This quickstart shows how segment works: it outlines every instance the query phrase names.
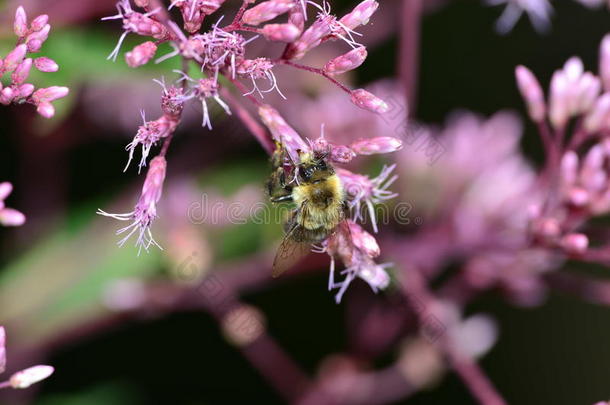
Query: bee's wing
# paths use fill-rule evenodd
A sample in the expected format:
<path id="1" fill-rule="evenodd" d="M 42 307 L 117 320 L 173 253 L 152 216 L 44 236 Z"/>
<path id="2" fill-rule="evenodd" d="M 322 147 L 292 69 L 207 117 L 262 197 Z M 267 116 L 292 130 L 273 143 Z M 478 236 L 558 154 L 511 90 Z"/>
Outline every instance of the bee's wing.
<path id="1" fill-rule="evenodd" d="M 311 249 L 311 244 L 304 242 L 298 242 L 292 239 L 289 234 L 287 234 L 279 247 L 274 260 L 272 270 L 272 277 L 276 278 L 294 266 L 302 259 L 310 253 Z"/>
<path id="2" fill-rule="evenodd" d="M 285 235 L 279 247 L 274 260 L 272 270 L 272 277 L 276 278 L 294 266 L 303 258 L 308 255 L 311 249 L 311 244 L 306 242 L 299 242 L 294 240 L 294 234 L 299 231 L 300 225 L 295 221 Z M 293 212 L 293 218 L 297 217 L 299 213 L 304 213 L 303 209 L 307 203 L 306 200 L 298 209 Z"/>

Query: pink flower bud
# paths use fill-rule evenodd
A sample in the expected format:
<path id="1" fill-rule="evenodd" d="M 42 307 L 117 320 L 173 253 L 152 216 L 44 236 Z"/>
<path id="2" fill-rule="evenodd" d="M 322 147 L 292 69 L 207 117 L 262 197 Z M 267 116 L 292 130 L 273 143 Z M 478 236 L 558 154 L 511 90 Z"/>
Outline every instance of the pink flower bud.
<path id="1" fill-rule="evenodd" d="M 39 31 L 43 30 L 46 26 L 48 22 L 49 18 L 48 15 L 45 14 L 37 16 L 32 22 L 31 25 L 31 29 L 34 31 Z M 50 25 L 49 28 L 50 30 Z"/>
<path id="2" fill-rule="evenodd" d="M 573 115 L 576 115 L 589 112 L 593 107 L 599 95 L 601 88 L 601 83 L 599 79 L 589 72 L 585 72 L 582 77 L 579 84 L 579 96 L 575 102 L 576 106 L 572 112 Z"/>
<path id="3" fill-rule="evenodd" d="M 19 6 L 16 11 L 14 23 L 14 31 L 17 37 L 21 38 L 25 36 L 28 30 L 27 23 L 27 16 L 25 11 L 23 7 Z"/>
<path id="4" fill-rule="evenodd" d="M 569 81 L 574 81 L 578 79 L 582 75 L 584 71 L 584 67 L 583 63 L 581 59 L 577 57 L 572 57 L 568 59 L 564 65 L 563 70 L 566 76 Z"/>
<path id="5" fill-rule="evenodd" d="M 524 66 L 519 65 L 515 71 L 518 87 L 520 92 L 527 105 L 529 114 L 531 119 L 536 122 L 541 122 L 544 118 L 546 111 L 546 106 L 542 89 L 538 81 L 532 72 Z"/>
<path id="6" fill-rule="evenodd" d="M 193 34 L 200 30 L 207 11 L 215 10 L 217 8 L 217 4 L 209 1 L 187 0 L 172 1 L 172 4 L 180 8 L 185 30 Z"/>
<path id="7" fill-rule="evenodd" d="M 568 82 L 562 71 L 554 72 L 551 82 L 550 89 L 549 114 L 549 119 L 554 128 L 564 128 L 570 116 L 569 106 Z"/>
<path id="8" fill-rule="evenodd" d="M 14 92 L 12 87 L 7 87 L 0 91 L 0 104 L 7 105 L 9 105 L 13 100 L 15 96 L 15 92 Z"/>
<path id="9" fill-rule="evenodd" d="M 294 0 L 267 0 L 251 8 L 244 13 L 241 21 L 250 25 L 258 25 L 264 22 L 272 20 L 278 16 L 287 12 L 295 6 L 296 4 Z"/>
<path id="10" fill-rule="evenodd" d="M 603 169 L 604 162 L 606 155 L 604 148 L 604 146 L 600 144 L 595 144 L 587 153 L 583 161 L 583 171 L 589 172 L 589 174 Z"/>
<path id="11" fill-rule="evenodd" d="M 274 140 L 282 144 L 286 149 L 293 161 L 298 161 L 298 151 L 305 151 L 310 150 L 308 146 L 294 129 L 288 125 L 279 113 L 272 107 L 268 105 L 264 105 L 259 108 L 259 115 L 265 125 L 270 131 Z"/>
<path id="12" fill-rule="evenodd" d="M 29 83 L 23 84 L 16 89 L 16 98 L 23 99 L 28 97 L 34 92 L 35 88 L 36 87 L 32 84 Z"/>
<path id="13" fill-rule="evenodd" d="M 381 114 L 387 112 L 389 107 L 384 101 L 375 96 L 371 93 L 363 89 L 352 90 L 351 99 L 352 103 L 361 108 L 375 113 Z"/>
<path id="14" fill-rule="evenodd" d="M 557 240 L 561 233 L 561 228 L 559 222 L 554 218 L 541 218 L 534 221 L 533 226 L 532 225 L 533 232 L 537 237 L 543 240 L 548 243 L 552 243 Z"/>
<path id="15" fill-rule="evenodd" d="M 594 133 L 605 130 L 610 129 L 610 93 L 606 93 L 598 98 L 594 106 L 584 119 L 583 126 L 588 133 Z"/>
<path id="16" fill-rule="evenodd" d="M 5 57 L 3 65 L 3 70 L 6 72 L 10 72 L 17 68 L 17 67 L 23 60 L 27 52 L 27 47 L 23 43 L 15 48 Z"/>
<path id="17" fill-rule="evenodd" d="M 0 201 L 2 201 L 8 197 L 11 193 L 13 189 L 13 187 L 11 183 L 7 182 L 4 182 L 0 183 Z"/>
<path id="18" fill-rule="evenodd" d="M 298 29 L 300 34 L 304 29 L 305 21 L 305 14 L 304 16 L 302 7 L 297 6 L 297 7 L 292 8 L 289 13 L 288 22 L 294 25 Z"/>
<path id="19" fill-rule="evenodd" d="M 355 69 L 361 65 L 365 60 L 367 56 L 367 51 L 365 47 L 359 47 L 348 52 L 330 61 L 325 65 L 324 70 L 327 73 L 333 75 L 341 74 L 351 70 Z"/>
<path id="20" fill-rule="evenodd" d="M 262 27 L 261 32 L 268 40 L 273 41 L 290 43 L 296 40 L 299 36 L 301 32 L 298 27 L 290 23 L 285 24 L 268 24 Z"/>
<path id="21" fill-rule="evenodd" d="M 590 212 L 595 215 L 607 214 L 610 210 L 610 190 L 606 190 L 606 191 L 596 197 L 592 202 L 589 207 Z"/>
<path id="22" fill-rule="evenodd" d="M 147 41 L 137 46 L 131 51 L 126 53 L 125 57 L 127 65 L 131 67 L 135 68 L 143 65 L 147 63 L 156 55 L 157 47 L 155 43 L 151 41 Z"/>
<path id="23" fill-rule="evenodd" d="M 332 33 L 332 25 L 324 18 L 315 21 L 301 36 L 298 40 L 290 45 L 286 53 L 286 58 L 297 60 L 302 58 L 307 52 L 321 44 L 322 39 Z"/>
<path id="24" fill-rule="evenodd" d="M 311 141 L 311 146 L 314 152 L 320 153 L 323 154 L 327 154 L 331 148 L 330 144 L 323 135 L 313 141 Z"/>
<path id="25" fill-rule="evenodd" d="M 590 195 L 588 191 L 580 187 L 574 187 L 569 190 L 567 195 L 568 201 L 572 206 L 582 208 L 589 204 L 591 200 Z"/>
<path id="26" fill-rule="evenodd" d="M 27 37 L 26 42 L 27 47 L 28 51 L 33 53 L 40 51 L 43 43 L 47 40 L 50 31 L 51 25 L 47 24 L 39 31 L 34 32 Z"/>
<path id="27" fill-rule="evenodd" d="M 363 155 L 367 155 L 389 153 L 402 149 L 402 143 L 399 139 L 392 137 L 376 137 L 374 138 L 362 139 L 358 140 L 351 144 L 351 148 L 358 154 Z"/>
<path id="28" fill-rule="evenodd" d="M 565 236 L 560 240 L 560 245 L 567 253 L 575 255 L 579 255 L 584 253 L 588 248 L 589 244 L 589 240 L 587 236 L 583 234 L 579 233 L 573 233 Z"/>
<path id="29" fill-rule="evenodd" d="M 166 173 L 167 164 L 166 159 L 162 156 L 157 156 L 150 161 L 150 166 L 147 173 L 140 197 L 138 201 L 138 205 L 141 209 L 153 213 L 156 217 L 156 205 L 159 201 L 161 197 Z"/>
<path id="30" fill-rule="evenodd" d="M 144 8 L 149 6 L 149 0 L 134 0 L 134 3 L 139 7 L 140 7 Z"/>
<path id="31" fill-rule="evenodd" d="M 354 10 L 340 19 L 340 23 L 349 29 L 354 29 L 361 25 L 366 25 L 371 17 L 377 9 L 379 5 L 377 1 L 369 0 L 365 0 L 355 7 Z"/>
<path id="32" fill-rule="evenodd" d="M 207 0 L 209 1 L 202 2 L 201 9 L 203 14 L 206 15 L 210 15 L 216 12 L 223 4 L 226 0 Z"/>
<path id="33" fill-rule="evenodd" d="M 570 187 L 574 185 L 577 179 L 578 170 L 579 164 L 579 159 L 577 154 L 573 151 L 567 151 L 564 155 L 561 161 L 560 171 L 562 184 L 566 187 Z"/>
<path id="34" fill-rule="evenodd" d="M 40 50 L 42 47 L 43 42 L 40 40 L 36 39 L 32 39 L 27 41 L 27 48 L 28 52 L 32 52 L 32 53 L 40 51 Z"/>
<path id="35" fill-rule="evenodd" d="M 45 365 L 38 365 L 18 372 L 11 376 L 10 380 L 10 384 L 13 388 L 18 389 L 28 388 L 30 386 L 49 377 L 54 371 L 53 367 Z"/>
<path id="36" fill-rule="evenodd" d="M 0 212 L 0 223 L 4 226 L 20 226 L 24 224 L 26 219 L 24 215 L 20 212 L 14 209 L 10 208 L 3 208 Z"/>
<path id="37" fill-rule="evenodd" d="M 27 58 L 20 63 L 14 71 L 11 77 L 14 84 L 22 84 L 28 78 L 33 62 L 31 58 Z"/>
<path id="38" fill-rule="evenodd" d="M 344 145 L 331 145 L 331 151 L 330 156 L 331 160 L 337 163 L 345 164 L 350 162 L 356 155 L 353 150 L 349 147 Z"/>
<path id="39" fill-rule="evenodd" d="M 165 39 L 168 35 L 168 30 L 164 24 L 143 14 L 134 12 L 124 18 L 124 29 L 128 30 L 143 36 L 151 36 L 156 39 Z"/>
<path id="40" fill-rule="evenodd" d="M 53 87 L 39 89 L 34 93 L 32 97 L 35 103 L 44 102 L 49 102 L 64 97 L 69 93 L 69 89 L 67 87 L 57 86 L 51 86 Z"/>
<path id="41" fill-rule="evenodd" d="M 588 151 L 583 160 L 581 170 L 579 176 L 579 184 L 594 196 L 599 192 L 607 188 L 607 176 L 605 168 L 604 168 L 606 156 L 605 147 L 601 144 L 596 144 Z"/>
<path id="42" fill-rule="evenodd" d="M 51 118 L 53 117 L 55 113 L 55 109 L 51 103 L 47 102 L 40 102 L 42 103 L 38 104 L 37 111 L 39 114 L 45 118 Z"/>
<path id="43" fill-rule="evenodd" d="M 37 69 L 42 72 L 55 72 L 59 70 L 59 67 L 57 63 L 53 60 L 47 57 L 39 57 L 34 60 L 34 64 Z"/>

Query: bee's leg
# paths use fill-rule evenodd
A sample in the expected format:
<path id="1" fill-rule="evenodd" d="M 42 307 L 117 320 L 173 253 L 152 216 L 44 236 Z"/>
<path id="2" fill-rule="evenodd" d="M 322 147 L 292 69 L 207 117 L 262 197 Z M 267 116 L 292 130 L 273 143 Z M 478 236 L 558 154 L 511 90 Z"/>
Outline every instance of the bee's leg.
<path id="1" fill-rule="evenodd" d="M 291 194 L 286 194 L 288 195 L 277 196 L 271 197 L 271 202 L 273 203 L 288 202 L 292 202 L 293 200 L 293 198 Z"/>
<path id="2" fill-rule="evenodd" d="M 335 288 L 334 276 L 335 268 L 335 262 L 334 257 L 331 256 L 330 270 L 329 274 L 328 287 L 328 291 L 330 291 L 334 288 Z"/>

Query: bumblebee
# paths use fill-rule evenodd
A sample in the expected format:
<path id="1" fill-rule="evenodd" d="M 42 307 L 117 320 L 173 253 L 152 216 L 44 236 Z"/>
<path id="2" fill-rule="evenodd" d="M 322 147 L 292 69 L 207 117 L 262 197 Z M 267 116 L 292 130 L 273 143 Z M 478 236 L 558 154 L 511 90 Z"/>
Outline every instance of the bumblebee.
<path id="1" fill-rule="evenodd" d="M 286 152 L 279 143 L 271 159 L 273 169 L 267 183 L 268 192 L 272 203 L 292 202 L 296 207 L 289 215 L 284 227 L 285 235 L 274 260 L 272 274 L 275 278 L 294 265 L 302 258 L 310 252 L 311 244 L 322 242 L 332 233 L 345 217 L 346 206 L 343 186 L 333 167 L 327 159 L 327 154 L 316 152 L 299 153 L 299 160 L 296 164 L 286 165 Z"/>

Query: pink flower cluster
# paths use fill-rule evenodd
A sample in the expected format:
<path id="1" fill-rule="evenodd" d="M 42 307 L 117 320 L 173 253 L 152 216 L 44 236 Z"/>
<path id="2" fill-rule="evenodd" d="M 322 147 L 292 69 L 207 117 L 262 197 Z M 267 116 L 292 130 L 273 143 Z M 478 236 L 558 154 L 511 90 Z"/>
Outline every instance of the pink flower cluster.
<path id="1" fill-rule="evenodd" d="M 610 244 L 594 248 L 589 248 L 589 238 L 582 230 L 591 218 L 610 212 L 610 181 L 607 173 L 610 166 L 610 71 L 610 35 L 603 39 L 600 51 L 600 65 L 599 74 L 585 71 L 582 61 L 575 57 L 568 60 L 562 69 L 556 71 L 552 78 L 547 102 L 539 82 L 527 68 L 520 66 L 515 70 L 519 88 L 528 107 L 530 117 L 539 127 L 548 157 L 541 186 L 545 186 L 547 190 L 546 197 L 541 204 L 530 208 L 532 235 L 541 245 L 561 250 L 572 256 L 586 258 L 606 257 Z M 572 121 L 576 124 L 569 130 Z"/>
<path id="2" fill-rule="evenodd" d="M 241 83 L 234 84 L 247 96 L 252 94 L 263 95 L 274 90 L 284 97 L 280 90 L 273 70 L 277 65 L 284 64 L 324 76 L 347 92 L 355 105 L 376 112 L 387 111 L 387 104 L 363 89 L 349 90 L 331 77 L 352 70 L 363 64 L 367 56 L 366 48 L 357 43 L 354 38 L 359 35 L 354 29 L 367 23 L 379 5 L 373 0 L 364 0 L 351 12 L 339 19 L 331 14 L 329 5 L 326 1 L 322 6 L 309 2 L 290 0 L 269 0 L 248 8 L 252 1 L 245 1 L 232 22 L 224 27 L 220 26 L 224 16 L 219 18 L 209 31 L 199 34 L 204 19 L 217 11 L 225 1 L 178 0 L 172 3 L 169 8 L 178 8 L 182 13 L 184 33 L 169 17 L 163 7 L 153 9 L 151 1 L 139 1 L 135 3 L 145 12 L 134 11 L 129 0 L 120 0 L 117 5 L 118 14 L 102 20 L 122 19 L 124 31 L 116 47 L 108 58 L 115 60 L 126 35 L 132 33 L 156 39 L 139 44 L 125 55 L 127 64 L 134 68 L 146 64 L 155 57 L 160 43 L 168 42 L 174 50 L 158 59 L 158 62 L 180 55 L 184 60 L 192 60 L 200 65 L 207 78 L 200 80 L 191 79 L 186 72 L 178 72 L 183 76 L 179 79 L 186 85 L 184 100 L 197 99 L 203 106 L 203 125 L 211 129 L 211 123 L 205 99 L 214 98 L 229 115 L 231 110 L 218 98 L 219 74 L 233 79 L 247 79 L 253 88 L 246 91 Z M 322 68 L 315 68 L 298 64 L 294 62 L 324 42 L 341 38 L 353 49 L 329 62 Z M 245 57 L 247 45 L 258 37 L 244 38 L 245 33 L 259 34 L 269 41 L 287 43 L 283 55 L 277 59 L 262 57 L 251 59 Z M 307 6 L 315 7 L 319 13 L 309 28 L 304 28 L 307 17 Z M 287 14 L 288 22 L 271 24 L 266 22 Z M 261 88 L 260 80 L 267 81 L 268 88 Z"/>
<path id="3" fill-rule="evenodd" d="M 14 373 L 8 380 L 0 383 L 0 389 L 6 388 L 21 389 L 28 388 L 28 387 L 49 377 L 54 371 L 53 367 L 45 365 L 37 365 Z M 5 348 L 6 336 L 4 327 L 0 326 L 0 373 L 3 373 L 6 367 L 6 350 Z"/>
<path id="4" fill-rule="evenodd" d="M 10 72 L 10 83 L 5 84 L 0 83 L 0 104 L 4 105 L 29 103 L 35 105 L 39 114 L 46 118 L 54 117 L 55 109 L 52 102 L 67 95 L 70 90 L 66 87 L 55 86 L 37 89 L 34 85 L 26 82 L 32 67 L 42 72 L 55 72 L 60 68 L 52 59 L 45 57 L 31 58 L 29 54 L 40 52 L 42 46 L 48 37 L 51 27 L 48 23 L 48 15 L 39 15 L 28 24 L 26 13 L 23 7 L 19 7 L 16 12 L 14 23 L 14 32 L 18 38 L 17 45 L 2 60 L 0 57 L 0 78 Z"/>
<path id="5" fill-rule="evenodd" d="M 202 106 L 203 113 L 202 126 L 212 129 L 208 100 L 212 99 L 230 116 L 232 108 L 238 111 L 238 116 L 269 153 L 272 149 L 273 139 L 284 144 L 294 163 L 298 158 L 297 150 L 305 151 L 310 147 L 284 120 L 274 108 L 260 101 L 266 93 L 277 91 L 283 99 L 274 71 L 280 64 L 321 76 L 345 92 L 354 105 L 375 113 L 383 113 L 389 108 L 385 102 L 364 89 L 351 90 L 336 80 L 336 76 L 354 69 L 363 64 L 367 56 L 366 48 L 355 40 L 360 34 L 354 30 L 366 24 L 380 5 L 374 0 L 362 0 L 352 11 L 340 17 L 332 15 L 329 3 L 325 1 L 320 5 L 312 1 L 294 0 L 267 0 L 254 5 L 252 0 L 245 0 L 230 23 L 223 25 L 224 15 L 217 17 L 208 31 L 200 32 L 204 19 L 209 18 L 220 9 L 224 1 L 175 0 L 167 9 L 157 0 L 137 0 L 134 7 L 129 0 L 120 0 L 117 4 L 118 13 L 102 20 L 122 20 L 123 32 L 116 47 L 108 58 L 116 60 L 125 37 L 131 33 L 150 38 L 125 54 L 127 65 L 135 68 L 143 65 L 155 58 L 159 44 L 168 43 L 174 51 L 157 59 L 158 62 L 175 57 L 181 58 L 185 67 L 190 63 L 197 64 L 204 78 L 195 79 L 186 71 L 175 70 L 178 76 L 174 84 L 166 85 L 165 81 L 157 81 L 162 87 L 161 103 L 163 115 L 156 120 L 147 121 L 142 111 L 143 124 L 139 128 L 132 142 L 125 148 L 129 151 L 128 167 L 138 146 L 142 151 L 138 169 L 146 166 L 149 154 L 157 144 L 163 143 L 158 156 L 152 162 L 143 188 L 157 187 L 154 193 L 143 193 L 134 211 L 124 214 L 109 214 L 101 210 L 97 213 L 118 219 L 133 221 L 131 225 L 118 231 L 127 235 L 118 243 L 122 245 L 135 232 L 138 236 L 136 245 L 146 250 L 152 245 L 159 246 L 152 237 L 150 226 L 156 215 L 156 204 L 160 198 L 165 172 L 165 157 L 175 131 L 180 122 L 183 108 L 187 101 L 194 100 Z M 363 218 L 359 207 L 366 206 L 372 215 L 372 205 L 395 195 L 385 189 L 394 179 L 388 179 L 393 168 L 386 168 L 376 180 L 344 170 L 339 174 L 347 186 L 351 204 L 357 213 L 355 219 Z M 400 142 L 392 138 L 357 141 L 347 146 L 329 144 L 322 137 L 310 146 L 329 148 L 333 162 L 346 163 L 355 156 L 389 152 L 400 148 Z M 319 68 L 300 64 L 296 62 L 322 43 L 340 39 L 351 49 Z M 285 43 L 281 57 L 274 59 L 263 55 L 251 58 L 246 57 L 248 45 L 260 36 L 271 42 Z M 272 134 L 265 133 L 244 108 L 231 95 L 228 88 L 223 88 L 223 82 L 230 82 L 241 95 L 258 107 L 260 117 Z M 182 19 L 182 27 L 171 19 L 169 9 L 179 9 Z M 317 14 L 308 26 L 308 12 L 313 9 Z M 359 268 L 356 262 L 360 263 L 353 254 L 349 268 Z M 286 21 L 279 23 L 269 22 L 284 17 Z"/>

